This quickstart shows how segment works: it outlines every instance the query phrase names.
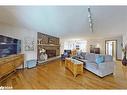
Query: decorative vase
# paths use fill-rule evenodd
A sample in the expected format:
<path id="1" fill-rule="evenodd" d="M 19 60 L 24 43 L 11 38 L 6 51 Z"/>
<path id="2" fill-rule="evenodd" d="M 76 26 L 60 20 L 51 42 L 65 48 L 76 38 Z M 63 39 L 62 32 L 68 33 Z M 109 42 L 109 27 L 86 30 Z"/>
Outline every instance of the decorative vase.
<path id="1" fill-rule="evenodd" d="M 127 64 L 126 54 L 126 50 L 124 53 L 124 57 L 122 61 L 122 63 L 125 67 Z"/>

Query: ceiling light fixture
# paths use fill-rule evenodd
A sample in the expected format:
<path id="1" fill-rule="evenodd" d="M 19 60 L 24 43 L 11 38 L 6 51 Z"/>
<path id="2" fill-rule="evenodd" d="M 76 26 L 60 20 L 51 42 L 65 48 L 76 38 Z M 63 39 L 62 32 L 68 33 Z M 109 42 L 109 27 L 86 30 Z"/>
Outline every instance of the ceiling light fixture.
<path id="1" fill-rule="evenodd" d="M 93 32 L 93 20 L 90 7 L 88 7 L 88 18 L 90 30 L 91 31 Z"/>

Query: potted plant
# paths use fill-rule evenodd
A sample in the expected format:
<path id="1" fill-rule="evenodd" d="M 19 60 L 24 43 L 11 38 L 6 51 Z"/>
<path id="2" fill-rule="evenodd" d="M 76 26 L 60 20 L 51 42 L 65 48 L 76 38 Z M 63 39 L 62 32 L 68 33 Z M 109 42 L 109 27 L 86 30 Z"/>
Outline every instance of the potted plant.
<path id="1" fill-rule="evenodd" d="M 127 49 L 127 43 L 124 48 L 122 50 L 124 54 L 123 61 L 122 59 L 122 64 L 125 66 L 127 66 L 127 61 L 126 57 Z"/>

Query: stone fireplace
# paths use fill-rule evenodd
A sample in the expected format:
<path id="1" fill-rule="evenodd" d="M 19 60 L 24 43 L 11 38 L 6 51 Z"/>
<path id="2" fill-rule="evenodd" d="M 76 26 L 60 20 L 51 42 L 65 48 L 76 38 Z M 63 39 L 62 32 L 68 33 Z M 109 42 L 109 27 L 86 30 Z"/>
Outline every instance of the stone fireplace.
<path id="1" fill-rule="evenodd" d="M 51 36 L 46 34 L 40 33 L 38 31 L 38 38 L 37 42 L 38 42 L 37 50 L 38 50 L 37 54 L 38 60 L 40 60 L 40 56 L 41 56 L 40 50 L 43 49 L 45 50 L 48 58 L 49 59 L 54 57 L 54 58 L 60 55 L 60 49 L 59 38 L 57 37 Z"/>

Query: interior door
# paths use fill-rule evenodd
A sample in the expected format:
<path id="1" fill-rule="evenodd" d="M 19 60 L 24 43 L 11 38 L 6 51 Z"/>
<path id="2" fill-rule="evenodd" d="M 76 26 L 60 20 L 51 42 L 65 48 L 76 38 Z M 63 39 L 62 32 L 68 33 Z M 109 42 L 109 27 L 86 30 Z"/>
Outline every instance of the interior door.
<path id="1" fill-rule="evenodd" d="M 106 41 L 105 45 L 106 47 L 106 49 L 105 50 L 107 55 L 111 55 L 113 58 L 114 59 L 116 60 L 117 58 L 117 41 L 115 40 L 111 40 L 113 41 Z"/>

